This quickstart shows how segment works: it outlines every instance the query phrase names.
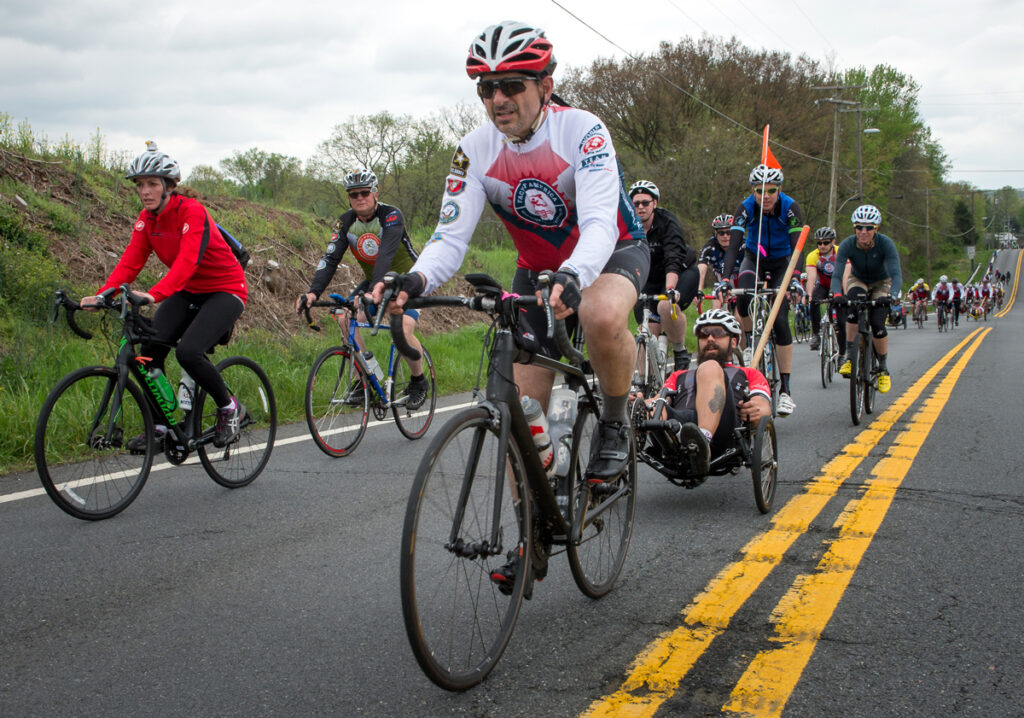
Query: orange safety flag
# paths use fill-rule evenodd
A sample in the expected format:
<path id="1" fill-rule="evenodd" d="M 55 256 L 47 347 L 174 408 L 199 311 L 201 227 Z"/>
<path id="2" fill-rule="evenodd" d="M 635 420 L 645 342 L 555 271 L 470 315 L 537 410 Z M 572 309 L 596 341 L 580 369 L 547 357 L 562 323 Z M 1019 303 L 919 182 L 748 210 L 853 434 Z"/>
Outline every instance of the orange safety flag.
<path id="1" fill-rule="evenodd" d="M 780 164 L 771 151 L 768 141 L 769 133 L 769 125 L 766 125 L 763 133 L 763 145 L 761 159 L 761 163 L 771 168 L 782 169 Z"/>

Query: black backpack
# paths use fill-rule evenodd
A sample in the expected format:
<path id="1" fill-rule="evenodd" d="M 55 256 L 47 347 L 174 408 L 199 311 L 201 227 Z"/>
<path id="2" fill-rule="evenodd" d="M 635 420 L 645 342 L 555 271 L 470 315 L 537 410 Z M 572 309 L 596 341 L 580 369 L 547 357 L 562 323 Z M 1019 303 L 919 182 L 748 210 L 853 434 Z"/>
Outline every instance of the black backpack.
<path id="1" fill-rule="evenodd" d="M 231 249 L 244 271 L 250 260 L 250 255 L 243 245 L 224 228 L 220 225 L 216 224 L 218 229 Z"/>

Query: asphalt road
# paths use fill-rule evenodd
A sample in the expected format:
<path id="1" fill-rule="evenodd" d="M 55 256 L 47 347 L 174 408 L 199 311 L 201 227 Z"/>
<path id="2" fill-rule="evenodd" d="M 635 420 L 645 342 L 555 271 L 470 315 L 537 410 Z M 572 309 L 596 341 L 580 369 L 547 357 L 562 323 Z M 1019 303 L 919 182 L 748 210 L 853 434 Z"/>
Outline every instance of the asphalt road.
<path id="1" fill-rule="evenodd" d="M 879 399 L 872 425 L 852 426 L 845 381 L 821 388 L 815 354 L 797 345 L 793 383 L 797 413 L 779 421 L 780 483 L 773 513 L 763 517 L 755 507 L 748 474 L 714 478 L 692 491 L 674 487 L 646 466 L 641 475 L 637 524 L 624 572 L 613 592 L 596 602 L 579 593 L 561 556 L 524 606 L 511 645 L 486 682 L 463 694 L 446 694 L 422 676 L 404 637 L 398 589 L 398 545 L 412 475 L 436 428 L 455 412 L 439 413 L 427 439 L 409 443 L 389 421 L 373 428 L 352 456 L 334 461 L 316 450 L 301 425 L 285 427 L 266 473 L 247 488 L 231 492 L 214 484 L 196 467 L 156 471 L 135 503 L 112 520 L 90 524 L 65 516 L 44 495 L 18 496 L 39 487 L 35 475 L 0 477 L 0 716 L 65 715 L 252 716 L 256 715 L 501 716 L 603 714 L 659 715 L 914 716 L 1010 716 L 1024 713 L 1024 617 L 1020 603 L 1024 558 L 1024 465 L 1020 449 L 1024 386 L 1014 372 L 1024 348 L 1024 310 L 1019 299 L 1008 315 L 939 335 L 934 324 L 892 332 L 893 390 Z M 1000 268 L 1015 267 L 1017 252 L 1000 252 Z"/>

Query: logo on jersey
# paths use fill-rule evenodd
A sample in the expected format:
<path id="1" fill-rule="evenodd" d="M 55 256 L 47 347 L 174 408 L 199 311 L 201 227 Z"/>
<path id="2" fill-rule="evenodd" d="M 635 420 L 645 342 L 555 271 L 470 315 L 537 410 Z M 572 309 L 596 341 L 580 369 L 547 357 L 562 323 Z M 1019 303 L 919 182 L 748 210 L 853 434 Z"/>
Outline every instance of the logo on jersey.
<path id="1" fill-rule="evenodd" d="M 435 232 L 428 240 L 425 245 L 428 245 L 437 242 L 443 241 L 443 235 L 439 232 Z"/>
<path id="2" fill-rule="evenodd" d="M 822 272 L 830 277 L 834 273 L 835 265 L 833 261 L 827 261 L 823 263 Z"/>
<path id="3" fill-rule="evenodd" d="M 385 223 L 387 227 L 394 223 L 398 221 L 398 213 L 399 212 L 395 211 L 388 214 L 385 218 Z"/>
<path id="4" fill-rule="evenodd" d="M 453 156 L 450 169 L 450 174 L 463 178 L 467 176 L 468 170 L 470 163 L 468 158 L 460 146 L 458 146 Z"/>
<path id="5" fill-rule="evenodd" d="M 332 233 L 330 241 L 333 242 L 337 241 L 339 237 L 339 233 L 336 231 Z"/>
<path id="6" fill-rule="evenodd" d="M 457 220 L 460 214 L 460 207 L 455 201 L 447 201 L 441 208 L 439 221 L 443 224 L 449 224 Z"/>
<path id="7" fill-rule="evenodd" d="M 538 179 L 525 179 L 520 181 L 513 193 L 513 210 L 521 219 L 545 228 L 553 228 L 561 226 L 569 214 L 563 198 L 551 187 Z"/>
<path id="8" fill-rule="evenodd" d="M 336 248 L 336 244 L 333 240 L 327 247 L 326 254 L 332 254 L 335 252 Z"/>
<path id="9" fill-rule="evenodd" d="M 446 190 L 449 195 L 456 196 L 462 193 L 466 186 L 465 181 L 448 178 Z"/>
<path id="10" fill-rule="evenodd" d="M 145 229 L 145 222 L 142 220 L 140 220 L 136 223 L 135 228 L 137 231 L 141 231 Z"/>
<path id="11" fill-rule="evenodd" d="M 374 263 L 380 250 L 380 239 L 376 234 L 370 233 L 365 233 L 356 239 L 353 249 L 359 259 L 368 263 Z"/>
<path id="12" fill-rule="evenodd" d="M 189 229 L 189 224 L 185 223 L 182 228 L 182 235 L 184 235 L 188 233 Z"/>
<path id="13" fill-rule="evenodd" d="M 579 148 L 579 152 L 584 152 L 589 151 L 585 149 L 590 141 L 594 139 L 603 128 L 602 124 L 599 123 L 593 127 L 585 134 L 580 143 Z M 599 149 L 604 143 L 604 138 L 601 138 L 601 144 L 592 149 Z"/>
<path id="14" fill-rule="evenodd" d="M 601 149 L 606 143 L 605 138 L 600 135 L 594 135 L 582 143 L 581 150 L 585 155 Z"/>
<path id="15" fill-rule="evenodd" d="M 327 260 L 321 259 L 317 266 L 317 271 L 324 269 L 327 266 L 326 261 Z"/>

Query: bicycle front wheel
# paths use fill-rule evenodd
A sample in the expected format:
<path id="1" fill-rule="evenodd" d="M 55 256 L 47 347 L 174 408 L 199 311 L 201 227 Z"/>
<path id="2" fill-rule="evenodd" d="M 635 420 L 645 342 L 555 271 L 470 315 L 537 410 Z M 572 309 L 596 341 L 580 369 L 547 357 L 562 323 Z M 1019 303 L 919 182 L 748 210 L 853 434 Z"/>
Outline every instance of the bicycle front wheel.
<path id="1" fill-rule="evenodd" d="M 857 362 L 851 362 L 850 391 L 850 402 L 851 416 L 854 425 L 860 425 L 864 405 L 864 363 L 863 359 L 865 352 L 869 351 L 868 343 L 862 334 L 855 341 L 859 342 L 860 351 Z"/>
<path id="2" fill-rule="evenodd" d="M 878 361 L 873 342 L 869 340 L 867 351 L 869 355 L 863 359 L 864 399 L 864 409 L 865 413 L 870 414 L 874 412 L 878 371 Z"/>
<path id="3" fill-rule="evenodd" d="M 36 467 L 44 488 L 56 505 L 72 516 L 88 520 L 106 519 L 122 511 L 136 498 L 147 480 L 153 461 L 153 421 L 141 389 L 130 379 L 121 395 L 117 397 L 117 372 L 111 368 L 95 366 L 80 369 L 63 378 L 47 397 L 37 422 L 34 447 Z M 133 454 L 127 447 L 128 442 L 138 436 L 143 437 L 138 452 Z"/>
<path id="4" fill-rule="evenodd" d="M 768 513 L 772 508 L 776 487 L 778 466 L 777 455 L 777 443 L 773 418 L 768 417 L 762 417 L 757 426 L 754 436 L 751 459 L 751 472 L 756 505 L 761 513 Z"/>
<path id="5" fill-rule="evenodd" d="M 832 348 L 833 339 L 828 326 L 826 326 L 827 318 L 822 323 L 820 329 L 820 343 L 819 347 L 821 378 L 823 388 L 827 389 L 832 380 Z"/>
<path id="6" fill-rule="evenodd" d="M 324 350 L 314 362 L 307 379 L 304 406 L 307 425 L 315 443 L 326 454 L 333 457 L 346 456 L 356 448 L 366 432 L 369 415 L 369 383 L 349 347 L 336 346 Z"/>
<path id="7" fill-rule="evenodd" d="M 406 359 L 402 358 L 397 361 L 391 393 L 390 401 L 394 418 L 399 431 L 409 440 L 421 439 L 430 427 L 436 406 L 436 378 L 433 362 L 426 347 L 421 346 L 423 374 L 428 383 L 426 397 L 422 401 L 411 402 L 408 389 L 411 378 L 411 373 Z"/>
<path id="8" fill-rule="evenodd" d="M 434 439 L 417 472 L 408 501 L 402 537 L 400 569 L 400 588 L 405 629 L 414 654 L 424 673 L 438 685 L 453 692 L 467 689 L 483 680 L 495 666 L 511 637 L 530 574 L 531 513 L 523 461 L 517 445 L 511 439 L 503 456 L 499 452 L 498 432 L 487 409 L 477 406 L 451 419 Z M 491 578 L 496 571 L 515 577 L 500 585 Z M 498 466 L 503 467 L 504 478 L 498 479 Z"/>
<path id="9" fill-rule="evenodd" d="M 573 436 L 573 456 L 570 464 L 571 490 L 568 521 L 572 527 L 567 552 L 571 572 L 578 587 L 584 594 L 592 598 L 600 598 L 610 591 L 621 572 L 630 542 L 635 520 L 637 489 L 636 441 L 631 441 L 630 454 L 626 472 L 616 481 L 590 485 L 584 478 L 587 460 L 591 453 L 591 441 L 598 424 L 598 408 L 590 403 L 580 401 Z"/>
<path id="10" fill-rule="evenodd" d="M 277 417 L 275 396 L 267 375 L 255 361 L 243 356 L 233 356 L 225 359 L 216 366 L 230 393 L 244 407 L 239 436 L 235 441 L 222 448 L 215 447 L 211 441 L 206 441 L 215 431 L 217 409 L 216 402 L 204 391 L 200 391 L 196 404 L 197 436 L 202 437 L 198 450 L 200 460 L 208 475 L 217 483 L 228 488 L 237 488 L 248 485 L 261 473 L 268 463 L 276 437 Z"/>

